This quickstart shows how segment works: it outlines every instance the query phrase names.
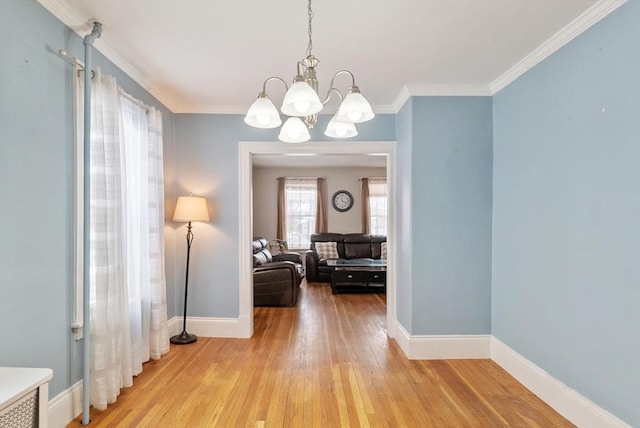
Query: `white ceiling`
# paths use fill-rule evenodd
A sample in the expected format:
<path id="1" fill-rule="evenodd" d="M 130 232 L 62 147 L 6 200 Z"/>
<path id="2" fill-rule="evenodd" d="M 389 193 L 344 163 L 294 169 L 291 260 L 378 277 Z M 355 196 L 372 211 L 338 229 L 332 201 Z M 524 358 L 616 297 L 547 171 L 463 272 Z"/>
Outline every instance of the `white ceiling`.
<path id="1" fill-rule="evenodd" d="M 338 155 L 296 154 L 290 154 L 286 155 L 252 155 L 252 166 L 269 168 L 278 167 L 313 168 L 335 168 L 358 167 L 386 168 L 386 155 L 375 154 L 363 155 L 348 155 L 342 154 Z"/>
<path id="2" fill-rule="evenodd" d="M 345 68 L 355 73 L 356 83 L 378 113 L 396 113 L 408 95 L 488 95 L 496 92 L 620 5 L 626 0 L 313 0 L 313 54 L 320 59 L 318 74 L 321 95 L 326 93 L 332 74 Z M 290 82 L 296 72 L 296 63 L 307 55 L 307 2 L 300 0 L 38 0 L 44 6 L 82 37 L 91 30 L 90 21 L 95 19 L 103 24 L 103 33 L 94 46 L 171 110 L 178 113 L 244 113 L 260 91 L 265 78 L 278 76 Z M 385 167 L 385 156 L 268 156 L 253 157 L 254 166 L 339 167 L 358 166 Z M 276 106 L 282 99 L 285 89 L 277 82 L 272 82 L 267 89 Z M 335 85 L 342 91 L 349 86 L 349 80 L 341 75 Z"/>
<path id="3" fill-rule="evenodd" d="M 625 1 L 618 0 L 313 0 L 313 54 L 321 60 L 318 70 L 321 94 L 326 92 L 332 73 L 347 68 L 355 74 L 357 83 L 377 113 L 395 112 L 407 95 L 447 94 L 452 95 L 477 95 L 494 93 Z M 103 24 L 103 35 L 96 42 L 96 47 L 174 112 L 244 113 L 260 91 L 264 80 L 271 76 L 279 76 L 290 82 L 296 72 L 296 62 L 307 55 L 307 6 L 305 0 L 39 0 L 46 8 L 81 35 L 89 33 L 88 20 L 95 18 Z M 280 103 L 285 90 L 275 82 L 267 88 L 274 103 Z M 344 90 L 349 82 L 343 75 L 336 84 Z"/>

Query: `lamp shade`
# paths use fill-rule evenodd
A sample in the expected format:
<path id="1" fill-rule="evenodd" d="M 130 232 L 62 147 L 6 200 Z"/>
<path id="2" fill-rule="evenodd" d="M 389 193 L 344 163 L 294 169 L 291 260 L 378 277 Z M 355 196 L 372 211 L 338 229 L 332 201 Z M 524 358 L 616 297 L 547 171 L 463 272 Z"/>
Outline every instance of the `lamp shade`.
<path id="1" fill-rule="evenodd" d="M 375 116 L 369 103 L 361 93 L 357 86 L 353 86 L 341 104 L 337 114 L 337 120 L 344 122 L 359 123 L 371 120 Z"/>
<path id="2" fill-rule="evenodd" d="M 299 117 L 310 116 L 321 111 L 323 107 L 323 105 L 314 89 L 299 76 L 294 83 L 288 90 L 285 95 L 281 109 L 281 110 L 285 115 Z"/>
<path id="3" fill-rule="evenodd" d="M 296 117 L 290 117 L 283 125 L 278 136 L 279 140 L 284 142 L 291 143 L 300 143 L 308 141 L 311 137 L 307 127 L 300 118 Z"/>
<path id="4" fill-rule="evenodd" d="M 265 93 L 261 93 L 254 103 L 250 107 L 244 119 L 245 123 L 253 127 L 264 129 L 276 128 L 282 124 L 278 110 Z"/>
<path id="5" fill-rule="evenodd" d="M 173 220 L 177 222 L 183 222 L 200 221 L 209 222 L 209 217 L 206 201 L 205 197 L 186 196 L 182 196 L 178 198 L 174 214 Z"/>
<path id="6" fill-rule="evenodd" d="M 334 115 L 328 124 L 324 134 L 329 137 L 336 138 L 350 138 L 356 136 L 358 133 L 356 128 L 353 123 L 342 122 L 337 119 L 336 115 Z"/>

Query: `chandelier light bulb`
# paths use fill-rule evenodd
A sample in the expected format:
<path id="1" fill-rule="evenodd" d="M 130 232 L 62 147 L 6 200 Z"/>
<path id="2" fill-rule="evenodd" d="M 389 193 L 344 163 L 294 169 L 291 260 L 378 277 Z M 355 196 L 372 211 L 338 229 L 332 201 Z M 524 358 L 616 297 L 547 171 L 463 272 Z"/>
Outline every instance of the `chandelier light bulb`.
<path id="1" fill-rule="evenodd" d="M 350 138 L 358 135 L 357 129 L 353 123 L 342 122 L 337 119 L 337 114 L 329 122 L 325 131 L 325 135 L 329 137 L 342 139 L 346 138 Z"/>
<path id="2" fill-rule="evenodd" d="M 294 107 L 296 111 L 302 114 L 307 115 L 307 111 L 308 112 L 311 105 L 311 103 L 307 100 L 300 100 L 295 102 L 294 103 Z"/>
<path id="3" fill-rule="evenodd" d="M 347 113 L 348 118 L 354 123 L 356 123 L 360 120 L 362 116 L 362 112 L 360 111 L 351 111 Z"/>
<path id="4" fill-rule="evenodd" d="M 265 126 L 269 124 L 271 118 L 267 115 L 263 114 L 259 114 L 257 115 L 256 116 L 256 120 L 261 126 Z"/>
<path id="5" fill-rule="evenodd" d="M 286 93 L 282 103 L 281 111 L 284 115 L 299 117 L 309 116 L 317 113 L 321 111 L 323 106 L 316 92 L 309 84 L 305 82 L 303 76 L 297 76 L 295 81 Z"/>
<path id="6" fill-rule="evenodd" d="M 282 127 L 278 137 L 280 141 L 291 143 L 300 143 L 308 141 L 311 137 L 309 131 L 307 127 L 301 119 L 297 117 L 290 117 L 286 121 Z"/>

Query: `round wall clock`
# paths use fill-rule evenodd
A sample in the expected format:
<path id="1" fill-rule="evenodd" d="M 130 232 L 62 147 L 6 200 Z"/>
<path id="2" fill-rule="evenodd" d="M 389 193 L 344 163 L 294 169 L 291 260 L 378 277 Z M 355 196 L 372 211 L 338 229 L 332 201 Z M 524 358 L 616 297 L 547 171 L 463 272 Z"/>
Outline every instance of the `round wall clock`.
<path id="1" fill-rule="evenodd" d="M 345 212 L 349 210 L 353 205 L 354 200 L 352 194 L 345 190 L 336 191 L 332 197 L 332 205 L 335 210 L 341 212 Z"/>

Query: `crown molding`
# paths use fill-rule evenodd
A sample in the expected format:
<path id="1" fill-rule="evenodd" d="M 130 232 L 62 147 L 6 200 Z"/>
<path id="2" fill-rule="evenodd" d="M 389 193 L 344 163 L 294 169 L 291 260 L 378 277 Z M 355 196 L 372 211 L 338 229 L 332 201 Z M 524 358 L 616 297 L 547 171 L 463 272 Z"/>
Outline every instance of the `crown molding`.
<path id="1" fill-rule="evenodd" d="M 159 88 L 154 86 L 152 81 L 149 76 L 142 72 L 129 61 L 116 52 L 117 51 L 109 45 L 101 38 L 97 38 L 94 43 L 94 47 L 123 72 L 130 77 L 172 112 L 175 113 L 175 107 L 177 103 L 172 97 Z M 92 25 L 90 20 L 86 20 L 79 15 L 64 2 L 52 0 L 37 0 L 41 5 L 82 38 L 91 31 Z M 94 19 L 103 24 L 103 28 L 108 26 L 99 19 Z"/>
<path id="2" fill-rule="evenodd" d="M 460 85 L 407 85 L 407 89 L 411 96 L 488 96 L 492 95 L 488 86 L 487 85 L 458 84 Z"/>
<path id="3" fill-rule="evenodd" d="M 404 105 L 410 98 L 411 94 L 407 86 L 404 86 L 401 90 L 396 99 L 391 106 L 392 111 L 396 113 L 400 111 L 400 110 Z"/>
<path id="4" fill-rule="evenodd" d="M 397 114 L 411 96 L 490 96 L 494 95 L 552 54 L 625 3 L 628 0 L 600 0 L 562 29 L 488 85 L 405 85 L 392 104 L 375 106 L 374 111 L 378 114 Z M 95 40 L 95 48 L 135 81 L 173 113 L 220 114 L 245 114 L 247 109 L 237 106 L 199 105 L 181 104 L 169 93 L 154 85 L 151 77 L 143 73 L 100 38 Z M 53 0 L 37 0 L 40 4 L 82 38 L 92 29 L 90 23 L 72 10 L 65 2 Z"/>
<path id="5" fill-rule="evenodd" d="M 398 96 L 391 106 L 388 107 L 389 112 L 398 113 L 403 106 L 410 97 L 417 96 L 491 96 L 492 93 L 488 85 L 468 85 L 462 84 L 460 85 L 407 85 L 402 88 Z"/>
<path id="6" fill-rule="evenodd" d="M 174 113 L 190 114 L 237 114 L 246 115 L 249 104 L 244 108 L 236 105 L 209 105 L 187 104 L 181 104 L 176 106 Z"/>
<path id="7" fill-rule="evenodd" d="M 60 1 L 50 0 L 37 0 L 40 4 L 57 18 L 79 35 L 84 36 L 81 32 L 91 32 L 91 26 L 88 21 L 84 19 L 64 3 Z"/>
<path id="8" fill-rule="evenodd" d="M 622 5 L 628 0 L 600 0 L 562 29 L 492 82 L 489 86 L 492 96 L 514 81 L 519 77 L 551 55 Z"/>
<path id="9" fill-rule="evenodd" d="M 230 115 L 234 114 L 245 115 L 249 106 L 244 107 L 229 105 L 231 106 L 217 105 L 197 105 L 183 104 L 176 106 L 173 112 L 177 114 L 226 114 Z M 372 106 L 373 111 L 377 114 L 394 114 L 398 111 L 392 106 L 380 105 L 382 106 Z M 319 113 L 328 115 L 334 113 Z"/>

